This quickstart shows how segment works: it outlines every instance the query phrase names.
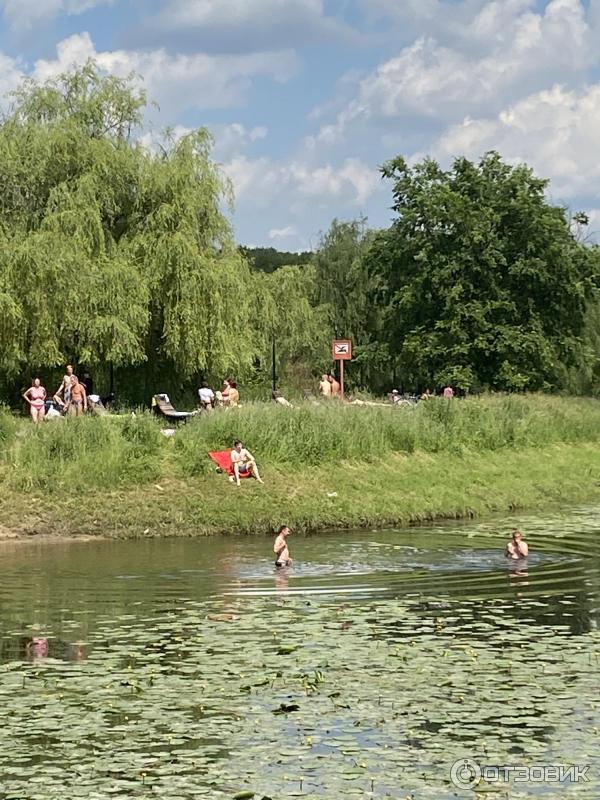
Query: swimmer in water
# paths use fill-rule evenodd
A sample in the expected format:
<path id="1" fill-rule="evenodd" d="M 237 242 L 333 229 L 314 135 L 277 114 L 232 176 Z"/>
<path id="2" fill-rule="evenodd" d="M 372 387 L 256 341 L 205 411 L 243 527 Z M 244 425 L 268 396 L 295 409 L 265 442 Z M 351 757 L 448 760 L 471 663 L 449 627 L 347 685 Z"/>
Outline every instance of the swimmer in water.
<path id="1" fill-rule="evenodd" d="M 275 541 L 273 549 L 276 558 L 275 563 L 275 567 L 283 567 L 290 566 L 292 563 L 286 539 L 291 532 L 288 526 L 283 525 L 279 528 L 277 537 Z"/>
<path id="2" fill-rule="evenodd" d="M 514 528 L 512 532 L 512 537 L 507 544 L 505 552 L 506 557 L 515 560 L 525 558 L 528 556 L 529 552 L 528 545 L 520 531 Z"/>

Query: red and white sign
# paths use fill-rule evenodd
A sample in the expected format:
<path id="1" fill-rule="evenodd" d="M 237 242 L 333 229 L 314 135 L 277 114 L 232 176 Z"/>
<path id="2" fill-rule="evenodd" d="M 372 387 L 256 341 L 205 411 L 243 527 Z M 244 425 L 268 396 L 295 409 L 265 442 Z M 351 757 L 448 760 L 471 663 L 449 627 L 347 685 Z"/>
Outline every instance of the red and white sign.
<path id="1" fill-rule="evenodd" d="M 332 349 L 333 360 L 352 360 L 352 342 L 349 340 L 335 340 L 334 339 Z"/>

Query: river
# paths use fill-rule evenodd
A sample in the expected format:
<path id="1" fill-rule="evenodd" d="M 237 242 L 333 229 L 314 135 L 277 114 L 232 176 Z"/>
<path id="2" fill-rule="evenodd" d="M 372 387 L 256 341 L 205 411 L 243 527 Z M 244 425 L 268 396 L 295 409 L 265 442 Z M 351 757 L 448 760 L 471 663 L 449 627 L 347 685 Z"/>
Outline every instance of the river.
<path id="1" fill-rule="evenodd" d="M 600 798 L 600 508 L 583 507 L 545 516 L 518 516 L 388 531 L 341 532 L 289 539 L 295 563 L 290 570 L 273 569 L 270 537 L 3 544 L 0 551 L 0 800 L 71 798 L 232 798 L 237 795 L 260 798 L 314 797 L 335 800 L 345 796 L 437 800 L 478 797 L 485 789 L 498 798 L 545 797 Z M 532 552 L 526 565 L 509 566 L 501 553 L 513 525 L 525 531 Z"/>

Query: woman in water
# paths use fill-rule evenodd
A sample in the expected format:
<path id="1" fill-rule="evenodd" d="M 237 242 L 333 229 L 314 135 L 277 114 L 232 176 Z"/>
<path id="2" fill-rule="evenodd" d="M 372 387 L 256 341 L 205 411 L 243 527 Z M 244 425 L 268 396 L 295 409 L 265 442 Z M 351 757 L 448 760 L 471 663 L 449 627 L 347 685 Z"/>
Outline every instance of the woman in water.
<path id="1" fill-rule="evenodd" d="M 42 421 L 45 415 L 45 410 L 46 390 L 41 385 L 40 378 L 35 378 L 32 385 L 23 395 L 24 399 L 28 402 L 32 419 L 35 424 L 37 424 Z"/>

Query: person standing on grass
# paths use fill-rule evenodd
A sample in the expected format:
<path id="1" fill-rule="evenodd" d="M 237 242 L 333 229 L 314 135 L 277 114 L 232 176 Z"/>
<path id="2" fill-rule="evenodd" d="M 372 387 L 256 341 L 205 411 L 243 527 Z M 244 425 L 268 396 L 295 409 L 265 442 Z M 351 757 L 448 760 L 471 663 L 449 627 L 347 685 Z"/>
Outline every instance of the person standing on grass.
<path id="1" fill-rule="evenodd" d="M 243 445 L 241 441 L 237 440 L 234 443 L 234 447 L 231 453 L 231 460 L 234 472 L 235 481 L 240 487 L 240 475 L 249 475 L 255 478 L 259 483 L 263 483 L 258 470 L 254 457 Z"/>
<path id="2" fill-rule="evenodd" d="M 454 391 L 452 387 L 450 386 L 446 386 L 443 391 L 443 397 L 449 399 L 453 398 L 454 396 Z"/>
<path id="3" fill-rule="evenodd" d="M 514 560 L 527 558 L 529 551 L 528 545 L 524 538 L 522 533 L 518 529 L 513 529 L 512 533 L 512 537 L 507 544 L 505 552 L 506 557 Z"/>
<path id="4" fill-rule="evenodd" d="M 80 383 L 77 377 L 74 374 L 71 379 L 71 397 L 68 409 L 68 413 L 74 416 L 80 416 L 87 411 L 87 396 L 84 385 Z"/>
<path id="5" fill-rule="evenodd" d="M 275 566 L 279 568 L 289 566 L 293 563 L 290 554 L 287 542 L 287 538 L 291 532 L 287 525 L 283 525 L 278 529 L 277 537 L 274 544 L 273 550 L 275 554 Z"/>
<path id="6" fill-rule="evenodd" d="M 53 399 L 57 406 L 66 411 L 68 410 L 70 404 L 72 384 L 73 370 L 72 365 L 67 365 L 65 371 L 61 384 L 55 394 Z"/>
<path id="7" fill-rule="evenodd" d="M 229 380 L 229 407 L 237 407 L 239 404 L 240 395 L 237 387 L 237 383 L 233 380 Z"/>
<path id="8" fill-rule="evenodd" d="M 198 392 L 201 407 L 205 410 L 211 410 L 214 406 L 215 398 L 215 394 L 213 390 L 209 388 L 206 382 L 203 382 Z"/>
<path id="9" fill-rule="evenodd" d="M 23 398 L 28 402 L 32 420 L 36 425 L 44 419 L 45 411 L 46 389 L 42 386 L 39 378 L 35 378 L 31 387 L 23 394 Z"/>

